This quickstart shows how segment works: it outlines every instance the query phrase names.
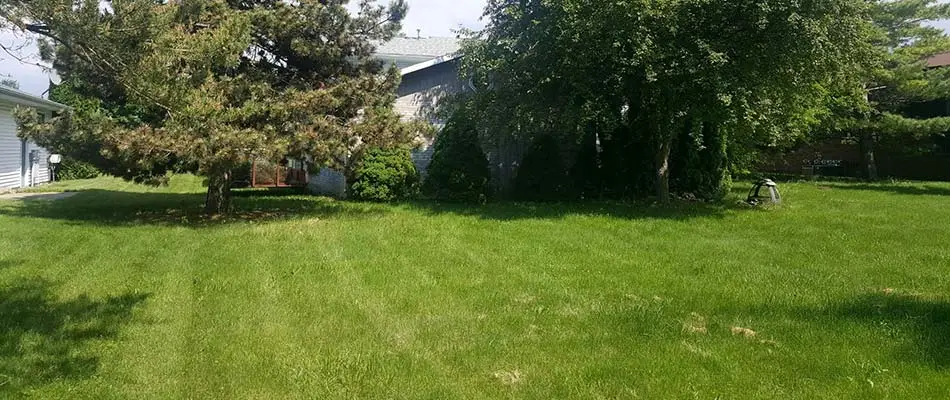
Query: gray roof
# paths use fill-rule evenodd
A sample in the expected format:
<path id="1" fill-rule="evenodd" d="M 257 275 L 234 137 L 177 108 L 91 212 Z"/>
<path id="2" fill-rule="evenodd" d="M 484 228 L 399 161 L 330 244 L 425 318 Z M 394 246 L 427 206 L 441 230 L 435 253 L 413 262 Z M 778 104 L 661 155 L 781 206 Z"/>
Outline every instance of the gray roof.
<path id="1" fill-rule="evenodd" d="M 14 104 L 34 107 L 51 111 L 61 111 L 69 108 L 68 107 L 41 97 L 32 95 L 6 86 L 0 85 L 0 101 L 6 101 Z"/>
<path id="2" fill-rule="evenodd" d="M 404 37 L 398 37 L 380 45 L 377 49 L 376 55 L 394 57 L 405 56 L 415 58 L 426 58 L 430 59 L 455 53 L 460 50 L 459 38 L 445 37 L 430 37 L 426 38 Z"/>

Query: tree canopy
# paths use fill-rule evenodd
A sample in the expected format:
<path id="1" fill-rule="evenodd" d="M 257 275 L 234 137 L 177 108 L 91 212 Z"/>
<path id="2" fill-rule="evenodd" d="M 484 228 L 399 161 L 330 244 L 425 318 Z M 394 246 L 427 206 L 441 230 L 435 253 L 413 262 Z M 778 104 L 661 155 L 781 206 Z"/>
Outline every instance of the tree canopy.
<path id="1" fill-rule="evenodd" d="M 942 29 L 927 23 L 950 18 L 950 5 L 934 0 L 878 0 L 871 3 L 870 14 L 873 30 L 869 39 L 873 52 L 857 73 L 861 76 L 860 84 L 847 88 L 845 92 L 832 93 L 832 114 L 822 130 L 855 138 L 860 144 L 864 153 L 864 170 L 866 177 L 873 180 L 878 178 L 874 152 L 876 142 L 886 138 L 916 138 L 946 133 L 950 128 L 950 117 L 917 117 L 908 115 L 908 106 L 933 100 L 950 98 L 950 68 L 931 68 L 926 61 L 936 54 L 950 51 L 950 39 Z"/>
<path id="2" fill-rule="evenodd" d="M 396 0 L 386 8 L 368 0 L 361 0 L 358 14 L 347 12 L 345 0 L 182 0 L 163 2 L 148 0 L 115 0 L 102 4 L 97 0 L 12 0 L 1 9 L 8 22 L 48 39 L 40 49 L 65 82 L 53 92 L 55 98 L 75 108 L 71 115 L 43 124 L 29 113 L 22 113 L 19 120 L 32 140 L 55 151 L 96 162 L 105 171 L 131 179 L 150 180 L 172 170 L 197 172 L 210 178 L 206 210 L 216 212 L 227 209 L 232 170 L 255 157 L 274 158 L 293 156 L 335 166 L 346 166 L 352 155 L 369 146 L 384 147 L 410 142 L 420 130 L 401 121 L 392 108 L 400 74 L 371 58 L 375 45 L 396 35 L 407 9 L 405 0 Z"/>
<path id="3" fill-rule="evenodd" d="M 669 198 L 670 157 L 675 137 L 690 137 L 701 151 L 708 142 L 772 144 L 804 133 L 825 112 L 827 95 L 834 87 L 855 84 L 858 71 L 870 53 L 867 3 L 854 0 L 821 0 L 805 2 L 786 0 L 691 1 L 686 0 L 597 2 L 574 0 L 509 1 L 491 0 L 487 8 L 488 28 L 466 43 L 463 70 L 480 90 L 469 101 L 478 103 L 489 132 L 522 136 L 557 135 L 566 142 L 581 143 L 585 132 L 595 130 L 603 143 L 611 141 L 611 135 L 627 134 L 636 144 L 626 148 L 627 157 L 650 157 L 655 194 L 662 202 Z"/>

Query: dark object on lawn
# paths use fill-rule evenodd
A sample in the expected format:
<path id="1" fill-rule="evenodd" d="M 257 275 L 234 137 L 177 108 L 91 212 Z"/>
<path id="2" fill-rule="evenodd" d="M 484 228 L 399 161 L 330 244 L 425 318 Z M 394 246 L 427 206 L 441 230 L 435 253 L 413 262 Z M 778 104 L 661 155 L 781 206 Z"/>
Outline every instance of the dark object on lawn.
<path id="1" fill-rule="evenodd" d="M 773 204 L 777 204 L 781 203 L 781 197 L 775 182 L 770 179 L 766 179 L 756 182 L 752 188 L 746 201 L 749 204 L 755 206 L 763 203 L 764 202 L 769 202 Z M 767 195 L 761 192 L 764 187 L 767 191 Z"/>

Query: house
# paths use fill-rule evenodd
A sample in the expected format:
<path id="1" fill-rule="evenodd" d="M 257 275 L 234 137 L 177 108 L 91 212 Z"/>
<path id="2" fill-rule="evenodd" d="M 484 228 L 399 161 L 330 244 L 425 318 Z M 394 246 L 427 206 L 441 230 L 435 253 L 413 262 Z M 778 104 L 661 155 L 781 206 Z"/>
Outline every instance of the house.
<path id="1" fill-rule="evenodd" d="M 13 114 L 13 110 L 18 107 L 30 107 L 35 109 L 47 118 L 51 117 L 53 113 L 65 110 L 67 106 L 39 97 L 35 96 L 4 86 L 0 86 L 0 191 L 30 187 L 51 181 L 48 163 L 49 154 L 46 150 L 33 143 L 19 139 L 16 134 L 17 126 Z"/>
<path id="2" fill-rule="evenodd" d="M 436 109 L 440 100 L 448 96 L 465 90 L 466 86 L 459 78 L 459 57 L 460 43 L 458 38 L 431 37 L 425 38 L 400 37 L 380 45 L 377 49 L 376 57 L 387 64 L 394 65 L 401 70 L 402 80 L 397 92 L 395 107 L 404 120 L 426 120 L 439 128 L 443 123 L 436 114 Z M 315 193 L 340 197 L 345 194 L 346 184 L 345 179 L 339 171 L 324 168 L 316 175 L 311 177 L 308 187 Z M 433 140 L 427 140 L 411 153 L 418 172 L 424 175 L 431 160 L 433 149 Z"/>
<path id="3" fill-rule="evenodd" d="M 444 123 L 436 113 L 440 100 L 466 90 L 466 86 L 459 78 L 460 39 L 439 37 L 420 38 L 400 37 L 379 46 L 376 57 L 384 62 L 393 64 L 400 68 L 402 80 L 397 92 L 395 110 L 402 115 L 404 120 L 425 120 L 440 128 Z M 429 139 L 413 152 L 413 159 L 419 172 L 424 175 L 431 160 L 433 143 Z"/>
<path id="4" fill-rule="evenodd" d="M 426 120 L 439 129 L 445 124 L 437 110 L 441 101 L 449 96 L 471 90 L 471 85 L 460 78 L 461 46 L 459 38 L 430 37 L 426 38 L 399 37 L 377 47 L 376 57 L 386 63 L 395 65 L 401 72 L 402 80 L 397 92 L 395 108 L 404 120 Z M 491 169 L 492 183 L 498 191 L 503 193 L 510 189 L 526 147 L 524 142 L 512 138 L 499 138 L 497 143 L 483 144 Z M 316 175 L 311 177 L 308 187 L 313 193 L 342 197 L 345 193 L 347 185 L 344 177 L 340 172 L 324 168 Z M 429 139 L 412 152 L 412 157 L 418 171 L 424 178 L 432 158 L 434 140 Z"/>

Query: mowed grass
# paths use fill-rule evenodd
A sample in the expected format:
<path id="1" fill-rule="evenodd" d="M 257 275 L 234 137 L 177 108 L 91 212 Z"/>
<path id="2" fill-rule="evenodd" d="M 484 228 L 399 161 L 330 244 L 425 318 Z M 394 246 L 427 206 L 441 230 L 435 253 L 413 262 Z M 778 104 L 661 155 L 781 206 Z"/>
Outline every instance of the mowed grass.
<path id="1" fill-rule="evenodd" d="M 60 201 L 0 201 L 0 398 L 124 399 L 535 398 L 859 398 L 949 398 L 950 382 L 950 183 L 905 183 L 870 185 L 839 183 L 793 183 L 780 186 L 787 203 L 776 209 L 748 209 L 731 200 L 722 205 L 679 204 L 669 207 L 615 203 L 448 205 L 429 203 L 382 205 L 342 202 L 284 192 L 238 192 L 236 213 L 226 218 L 202 218 L 200 179 L 179 175 L 167 188 L 147 188 L 109 178 L 60 184 L 49 189 L 80 191 L 76 196 Z"/>

